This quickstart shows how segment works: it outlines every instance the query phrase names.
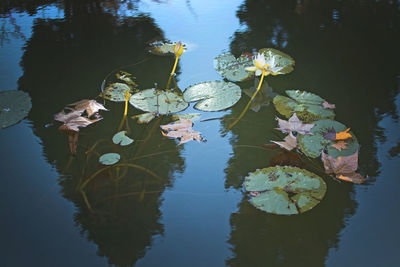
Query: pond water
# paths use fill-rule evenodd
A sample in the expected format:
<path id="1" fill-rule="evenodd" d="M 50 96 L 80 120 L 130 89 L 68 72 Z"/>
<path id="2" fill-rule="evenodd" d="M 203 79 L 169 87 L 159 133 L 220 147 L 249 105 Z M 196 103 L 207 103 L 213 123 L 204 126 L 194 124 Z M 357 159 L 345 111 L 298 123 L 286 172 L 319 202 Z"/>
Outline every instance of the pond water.
<path id="1" fill-rule="evenodd" d="M 203 1 L 178 0 L 166 1 L 70 0 L 12 1 L 0 2 L 0 90 L 23 90 L 32 97 L 32 108 L 28 116 L 18 124 L 1 130 L 0 244 L 1 266 L 294 266 L 398 266 L 400 215 L 398 211 L 400 181 L 398 175 L 400 160 L 400 64 L 400 1 L 271 1 L 239 0 Z M 268 214 L 253 207 L 242 185 L 248 173 L 268 166 L 279 152 L 264 149 L 260 146 L 283 136 L 277 131 L 276 112 L 273 104 L 265 105 L 257 112 L 250 110 L 232 130 L 224 132 L 231 121 L 238 116 L 250 99 L 245 94 L 233 108 L 218 112 L 201 112 L 203 121 L 194 123 L 194 129 L 201 132 L 208 142 L 193 141 L 182 145 L 161 135 L 158 125 L 170 122 L 166 116 L 157 118 L 148 124 L 139 125 L 129 117 L 142 112 L 130 106 L 127 121 L 134 143 L 127 148 L 119 148 L 110 141 L 120 125 L 124 108 L 122 103 L 106 102 L 107 112 L 102 112 L 103 120 L 80 131 L 77 156 L 71 156 L 67 136 L 57 130 L 59 125 L 52 117 L 67 104 L 98 97 L 104 77 L 110 81 L 117 70 L 128 71 L 136 77 L 140 89 L 166 85 L 174 57 L 158 57 L 148 53 L 148 43 L 155 40 L 185 41 L 188 48 L 179 61 L 176 78 L 179 88 L 184 89 L 193 84 L 223 79 L 214 69 L 212 59 L 223 52 L 230 52 L 236 55 L 265 47 L 273 47 L 291 55 L 297 62 L 291 74 L 267 77 L 268 83 L 278 95 L 289 89 L 308 90 L 336 104 L 336 119 L 351 128 L 360 142 L 359 171 L 368 178 L 362 185 L 339 182 L 324 174 L 322 162 L 303 159 L 304 168 L 321 175 L 328 187 L 325 198 L 312 210 L 299 215 L 283 216 Z M 88 208 L 78 188 L 80 183 L 99 170 L 98 156 L 107 152 L 120 152 L 125 161 L 139 165 L 157 174 L 161 181 L 136 168 L 121 167 L 118 171 L 102 172 L 85 188 L 93 211 Z M 191 105 L 184 113 L 200 112 Z"/>

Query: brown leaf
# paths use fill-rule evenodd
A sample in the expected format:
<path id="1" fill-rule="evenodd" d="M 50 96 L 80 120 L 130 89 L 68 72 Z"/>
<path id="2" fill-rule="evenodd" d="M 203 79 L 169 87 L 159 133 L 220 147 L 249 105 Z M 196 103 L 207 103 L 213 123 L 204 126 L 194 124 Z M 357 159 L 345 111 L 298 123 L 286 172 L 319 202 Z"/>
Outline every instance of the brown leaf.
<path id="1" fill-rule="evenodd" d="M 343 149 L 347 149 L 348 148 L 347 143 L 343 141 L 340 141 L 332 145 L 331 146 L 340 151 Z"/>
<path id="2" fill-rule="evenodd" d="M 181 117 L 181 119 L 175 122 L 165 125 L 160 125 L 161 128 L 166 131 L 170 131 L 173 130 L 173 131 L 181 129 L 187 129 L 192 127 L 193 123 L 191 120 L 187 119 L 182 119 Z"/>
<path id="3" fill-rule="evenodd" d="M 290 134 L 288 135 L 284 138 L 284 142 L 280 141 L 270 141 L 289 151 L 297 147 L 297 138 L 295 136 L 294 137 L 290 131 Z"/>
<path id="4" fill-rule="evenodd" d="M 88 117 L 91 117 L 92 115 L 100 110 L 107 110 L 103 105 L 94 100 L 89 100 L 85 99 L 68 105 L 66 105 L 76 111 L 80 111 L 82 112 L 86 110 Z"/>
<path id="5" fill-rule="evenodd" d="M 65 121 L 63 126 L 70 130 L 78 132 L 79 130 L 79 128 L 83 128 L 102 119 L 102 118 L 91 120 L 85 117 L 77 116 L 78 117 L 73 117 L 71 118 L 67 121 Z"/>
<path id="6" fill-rule="evenodd" d="M 203 139 L 200 133 L 191 129 L 193 123 L 191 120 L 187 119 L 182 119 L 182 117 L 179 121 L 165 125 L 160 126 L 163 130 L 167 132 L 168 133 L 161 132 L 163 136 L 180 139 L 179 145 L 188 142 L 192 140 L 202 141 Z"/>
<path id="7" fill-rule="evenodd" d="M 326 173 L 331 174 L 335 174 L 337 178 L 343 180 L 358 183 L 365 180 L 362 176 L 355 172 L 358 168 L 358 151 L 356 151 L 355 154 L 348 156 L 344 156 L 336 158 L 336 159 L 323 152 L 322 152 L 321 156 L 324 166 Z"/>
<path id="8" fill-rule="evenodd" d="M 326 101 L 325 100 L 322 104 L 323 108 L 326 109 L 335 109 L 335 104 L 331 104 Z"/>
<path id="9" fill-rule="evenodd" d="M 280 127 L 275 129 L 282 131 L 284 133 L 296 132 L 303 135 L 309 134 L 307 135 L 313 135 L 310 131 L 315 124 L 303 124 L 299 119 L 295 113 L 294 113 L 291 118 L 287 121 L 277 118 L 279 126 Z"/>

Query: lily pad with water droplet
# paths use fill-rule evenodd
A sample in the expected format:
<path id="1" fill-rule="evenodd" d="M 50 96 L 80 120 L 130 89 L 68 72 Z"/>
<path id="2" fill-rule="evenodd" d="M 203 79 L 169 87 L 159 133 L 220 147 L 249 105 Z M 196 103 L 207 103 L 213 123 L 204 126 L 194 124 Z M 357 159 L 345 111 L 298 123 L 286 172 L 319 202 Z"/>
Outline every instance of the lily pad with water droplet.
<path id="1" fill-rule="evenodd" d="M 189 104 L 188 104 L 178 92 L 166 91 L 157 90 L 153 88 L 138 92 L 130 97 L 129 102 L 136 108 L 142 110 L 146 112 L 151 112 L 166 115 L 164 114 L 169 114 L 179 112 L 187 108 Z"/>
<path id="2" fill-rule="evenodd" d="M 254 72 L 250 72 L 245 70 L 246 66 L 247 67 L 253 66 L 253 62 L 251 58 L 244 56 L 237 58 L 230 53 L 225 53 L 217 56 L 214 60 L 214 68 L 225 78 L 230 81 L 235 82 L 243 81 L 251 78 L 254 76 Z"/>
<path id="3" fill-rule="evenodd" d="M 298 136 L 298 145 L 301 151 L 306 155 L 312 158 L 315 158 L 320 156 L 323 149 L 326 148 L 327 150 L 327 154 L 335 158 L 342 156 L 348 156 L 352 155 L 359 150 L 359 144 L 355 135 L 351 131 L 352 138 L 344 141 L 347 143 L 347 148 L 343 149 L 340 151 L 331 145 L 336 143 L 334 141 L 323 138 L 323 134 L 327 132 L 332 128 L 337 132 L 343 131 L 347 129 L 345 125 L 339 122 L 332 120 L 326 119 L 328 120 L 319 120 L 313 123 L 316 125 L 311 129 L 312 135 Z"/>
<path id="4" fill-rule="evenodd" d="M 112 165 L 116 163 L 120 160 L 120 155 L 116 153 L 105 153 L 107 154 L 103 154 L 99 159 L 99 162 L 104 165 Z"/>
<path id="5" fill-rule="evenodd" d="M 17 123 L 26 117 L 31 109 L 32 105 L 31 103 L 31 99 L 28 93 L 18 90 L 10 90 L 1 92 L 0 93 L 0 122 L 1 128 L 5 128 Z"/>
<path id="6" fill-rule="evenodd" d="M 113 136 L 112 140 L 114 144 L 118 144 L 122 146 L 126 146 L 132 143 L 134 140 L 126 136 L 126 131 L 120 131 Z"/>
<path id="7" fill-rule="evenodd" d="M 282 67 L 282 68 L 279 72 L 279 74 L 286 74 L 292 72 L 294 68 L 292 67 L 296 64 L 295 63 L 294 59 L 288 55 L 278 50 L 271 48 L 264 48 L 259 50 L 259 53 L 263 54 L 267 61 L 268 60 L 274 59 L 274 64 L 278 67 Z"/>
<path id="8" fill-rule="evenodd" d="M 226 109 L 232 106 L 238 102 L 241 96 L 241 90 L 239 86 L 231 82 L 215 81 L 205 82 L 190 86 L 184 92 L 184 98 L 186 102 L 200 101 L 193 107 L 199 110 L 206 111 L 217 111 Z"/>
<path id="9" fill-rule="evenodd" d="M 149 52 L 155 55 L 163 56 L 174 55 L 174 48 L 177 43 L 178 42 L 168 42 L 156 41 L 158 42 L 151 43 L 149 48 Z M 186 50 L 187 45 L 185 44 L 183 44 L 184 50 Z"/>
<path id="10" fill-rule="evenodd" d="M 277 111 L 281 114 L 287 118 L 289 118 L 295 113 L 303 122 L 308 123 L 312 122 L 316 120 L 325 119 L 332 119 L 336 116 L 332 109 L 324 109 L 322 104 L 325 100 L 317 95 L 308 92 L 297 90 L 287 90 L 286 92 L 289 97 L 279 95 L 273 98 L 273 102 Z"/>
<path id="11" fill-rule="evenodd" d="M 306 170 L 295 167 L 277 166 L 257 170 L 249 174 L 246 178 L 244 186 L 247 191 L 260 193 L 251 200 L 251 204 L 257 208 L 270 213 L 282 215 L 290 215 L 302 213 L 311 209 L 317 205 L 324 197 L 326 190 L 326 185 L 322 178 Z"/>
<path id="12" fill-rule="evenodd" d="M 104 98 L 111 101 L 118 102 L 124 102 L 125 100 L 125 92 L 127 91 L 131 93 L 132 91 L 130 87 L 127 84 L 123 83 L 113 83 L 106 87 L 101 95 Z"/>

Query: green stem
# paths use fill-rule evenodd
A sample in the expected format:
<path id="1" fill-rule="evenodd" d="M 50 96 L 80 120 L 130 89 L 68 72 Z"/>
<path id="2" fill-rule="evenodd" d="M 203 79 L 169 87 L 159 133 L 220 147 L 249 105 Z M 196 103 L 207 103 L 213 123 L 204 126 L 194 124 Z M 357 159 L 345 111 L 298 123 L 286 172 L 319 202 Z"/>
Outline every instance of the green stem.
<path id="1" fill-rule="evenodd" d="M 266 73 L 263 69 L 260 81 L 258 87 L 255 92 L 252 96 L 251 98 L 244 109 L 236 120 L 231 124 L 229 126 L 225 131 L 226 132 L 233 128 L 245 114 L 249 108 L 252 102 L 258 93 L 261 87 L 264 77 Z"/>

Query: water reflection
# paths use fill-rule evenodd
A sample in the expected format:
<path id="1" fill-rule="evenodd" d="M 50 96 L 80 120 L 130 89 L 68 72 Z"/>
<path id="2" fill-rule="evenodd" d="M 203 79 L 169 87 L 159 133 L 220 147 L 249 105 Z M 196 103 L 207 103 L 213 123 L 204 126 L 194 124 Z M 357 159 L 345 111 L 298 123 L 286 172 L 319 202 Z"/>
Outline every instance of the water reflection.
<path id="1" fill-rule="evenodd" d="M 31 94 L 33 107 L 28 119 L 32 121 L 33 132 L 41 139 L 45 156 L 61 175 L 59 179 L 63 196 L 76 204 L 75 222 L 82 229 L 82 234 L 97 245 L 99 255 L 108 258 L 108 262 L 117 266 L 131 266 L 145 254 L 147 248 L 151 245 L 153 236 L 163 234 L 163 225 L 159 223 L 160 215 L 161 193 L 172 184 L 171 176 L 174 172 L 183 172 L 184 162 L 174 141 L 162 138 L 159 132 L 159 125 L 164 122 L 162 118 L 157 119 L 148 125 L 138 125 L 128 118 L 124 127 L 137 143 L 124 149 L 111 143 L 111 137 L 116 133 L 123 114 L 123 105 L 106 102 L 110 112 L 103 112 L 104 120 L 80 131 L 77 157 L 69 156 L 67 138 L 56 130 L 58 125 L 43 127 L 52 121 L 52 116 L 67 104 L 82 99 L 94 97 L 99 94 L 101 82 L 111 70 L 124 66 L 123 70 L 134 73 L 141 88 L 148 88 L 153 86 L 155 82 L 160 85 L 166 83 L 174 58 L 150 57 L 146 51 L 148 42 L 156 39 L 163 40 L 163 34 L 151 18 L 142 13 L 132 17 L 122 17 L 108 11 L 119 1 L 64 1 L 63 7 L 65 14 L 65 19 L 39 19 L 35 21 L 32 36 L 27 43 L 21 64 L 25 72 L 19 81 L 19 88 Z M 116 152 L 121 154 L 121 162 L 131 164 L 105 170 L 98 162 L 98 156 L 107 152 Z M 87 203 L 83 199 L 79 189 L 84 181 L 90 177 L 94 179 L 82 189 L 87 196 Z M 156 177 L 143 169 L 150 170 L 160 177 Z"/>
<path id="2" fill-rule="evenodd" d="M 336 118 L 354 130 L 362 146 L 360 153 L 360 169 L 362 173 L 369 175 L 369 183 L 373 183 L 375 178 L 380 172 L 375 137 L 386 138 L 378 123 L 383 113 L 393 117 L 397 117 L 394 97 L 398 92 L 396 77 L 400 72 L 397 60 L 400 56 L 399 47 L 400 13 L 396 2 L 357 1 L 350 3 L 339 1 L 262 1 L 246 0 L 236 14 L 245 27 L 235 33 L 231 43 L 231 51 L 237 55 L 252 48 L 275 47 L 293 56 L 296 61 L 295 71 L 288 75 L 266 78 L 276 92 L 281 94 L 287 89 L 301 89 L 314 92 L 336 104 Z M 324 201 L 310 212 L 294 217 L 287 217 L 268 215 L 253 208 L 245 196 L 239 207 L 239 211 L 231 215 L 231 225 L 232 229 L 230 239 L 234 256 L 226 261 L 228 265 L 237 266 L 249 265 L 260 266 L 266 265 L 277 266 L 323 266 L 328 252 L 329 248 L 337 246 L 340 233 L 344 226 L 347 218 L 355 213 L 357 204 L 353 199 L 353 186 L 345 183 L 338 184 L 325 176 L 328 188 Z M 231 142 L 234 152 L 226 170 L 226 188 L 230 187 L 240 189 L 248 172 L 268 166 L 271 159 L 277 152 L 266 150 L 256 145 L 279 139 L 283 136 L 273 130 L 276 126 L 274 107 L 264 107 L 257 113 L 249 111 L 239 124 L 232 129 L 233 136 Z M 232 110 L 232 114 L 225 117 L 223 123 L 225 127 L 240 113 L 249 98 L 243 98 Z M 323 176 L 322 166 L 303 158 L 304 167 Z"/>

